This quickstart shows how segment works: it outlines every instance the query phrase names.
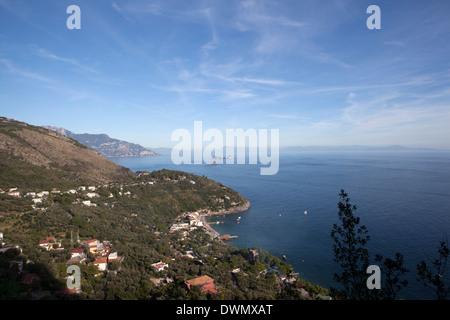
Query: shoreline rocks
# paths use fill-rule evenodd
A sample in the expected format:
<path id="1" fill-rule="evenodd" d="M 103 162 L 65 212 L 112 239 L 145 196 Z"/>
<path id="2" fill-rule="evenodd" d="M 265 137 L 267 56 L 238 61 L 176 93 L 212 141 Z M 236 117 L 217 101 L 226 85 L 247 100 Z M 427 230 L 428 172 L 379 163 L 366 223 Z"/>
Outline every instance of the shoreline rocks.
<path id="1" fill-rule="evenodd" d="M 218 211 L 205 210 L 201 215 L 200 213 L 200 219 L 202 222 L 204 227 L 211 233 L 215 236 L 219 238 L 221 234 L 208 224 L 206 220 L 206 217 L 210 216 L 221 215 L 230 214 L 234 214 L 246 211 L 250 208 L 250 202 L 247 200 L 245 204 L 228 209 L 224 210 Z M 222 243 L 226 244 L 225 242 L 221 241 Z"/>
<path id="2" fill-rule="evenodd" d="M 231 208 L 218 211 L 205 210 L 204 213 L 201 214 L 204 216 L 212 216 L 216 215 L 233 214 L 238 213 L 246 211 L 250 208 L 250 202 L 247 200 L 245 204 L 238 206 L 233 207 Z"/>

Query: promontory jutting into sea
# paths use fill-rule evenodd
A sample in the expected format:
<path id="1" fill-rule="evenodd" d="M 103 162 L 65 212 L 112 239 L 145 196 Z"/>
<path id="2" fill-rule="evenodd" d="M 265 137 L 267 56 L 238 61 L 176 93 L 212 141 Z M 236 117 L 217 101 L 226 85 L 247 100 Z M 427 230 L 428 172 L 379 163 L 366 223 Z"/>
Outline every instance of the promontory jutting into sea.
<path id="1" fill-rule="evenodd" d="M 450 217 L 447 212 L 450 207 L 449 180 L 450 153 L 441 151 L 388 148 L 384 149 L 374 148 L 306 148 L 302 150 L 280 150 L 280 171 L 274 176 L 260 176 L 258 165 L 220 165 L 210 166 L 205 163 L 201 165 L 173 165 L 169 154 L 148 158 L 113 158 L 114 161 L 133 170 L 154 170 L 165 168 L 180 170 L 206 176 L 233 188 L 246 197 L 251 203 L 249 210 L 235 215 L 217 216 L 208 219 L 215 230 L 224 235 L 233 235 L 238 237 L 228 242 L 232 245 L 244 248 L 256 246 L 265 249 L 281 258 L 285 255 L 288 263 L 306 280 L 324 287 L 338 286 L 333 277 L 337 267 L 333 259 L 331 228 L 337 220 L 337 206 L 339 190 L 343 188 L 348 192 L 353 203 L 357 205 L 362 224 L 366 225 L 371 235 L 371 247 L 389 256 L 397 251 L 403 253 L 406 267 L 411 270 L 407 276 L 408 284 L 402 291 L 401 297 L 408 299 L 434 299 L 433 293 L 416 280 L 416 264 L 437 250 L 440 241 L 450 225 Z"/>

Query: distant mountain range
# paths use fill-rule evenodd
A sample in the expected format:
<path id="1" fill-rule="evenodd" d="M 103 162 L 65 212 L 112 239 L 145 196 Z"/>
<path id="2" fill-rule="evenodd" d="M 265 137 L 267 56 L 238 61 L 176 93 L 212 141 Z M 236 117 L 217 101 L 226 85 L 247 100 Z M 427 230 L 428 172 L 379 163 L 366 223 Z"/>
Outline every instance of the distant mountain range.
<path id="1" fill-rule="evenodd" d="M 147 149 L 140 145 L 112 138 L 105 134 L 90 134 L 86 133 L 82 134 L 77 134 L 63 128 L 51 126 L 44 126 L 44 128 L 54 131 L 64 136 L 77 141 L 98 152 L 105 157 L 134 157 L 155 156 L 159 155 L 157 152 Z"/>

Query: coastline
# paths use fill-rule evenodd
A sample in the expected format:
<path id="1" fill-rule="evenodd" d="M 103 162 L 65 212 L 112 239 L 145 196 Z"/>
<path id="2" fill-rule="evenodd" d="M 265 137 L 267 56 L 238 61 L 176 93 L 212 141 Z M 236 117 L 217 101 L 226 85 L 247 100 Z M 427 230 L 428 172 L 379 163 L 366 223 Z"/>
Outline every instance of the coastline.
<path id="1" fill-rule="evenodd" d="M 250 202 L 247 200 L 245 204 L 238 206 L 225 210 L 215 211 L 207 210 L 203 213 L 201 213 L 199 217 L 201 222 L 203 223 L 203 225 L 212 236 L 215 237 L 219 238 L 220 237 L 220 233 L 213 228 L 207 223 L 206 218 L 206 217 L 218 215 L 233 214 L 234 214 L 247 211 L 250 207 Z M 224 243 L 226 242 L 221 241 Z"/>

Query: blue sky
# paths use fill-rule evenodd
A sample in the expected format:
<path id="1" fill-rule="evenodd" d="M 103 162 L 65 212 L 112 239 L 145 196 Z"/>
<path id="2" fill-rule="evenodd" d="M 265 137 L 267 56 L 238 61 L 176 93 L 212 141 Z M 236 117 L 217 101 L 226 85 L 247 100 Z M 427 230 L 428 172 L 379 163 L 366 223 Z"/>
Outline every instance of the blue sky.
<path id="1" fill-rule="evenodd" d="M 327 0 L 266 0 L 155 0 L 85 0 L 0 0 L 0 115 L 37 125 L 61 126 L 76 133 L 106 133 L 112 137 L 138 143 L 148 147 L 171 147 L 170 134 L 178 128 L 193 130 L 193 121 L 202 120 L 204 129 L 280 129 L 280 146 L 393 145 L 450 148 L 450 2 L 446 0 L 435 1 Z M 66 8 L 73 3 L 81 8 L 81 30 L 68 30 Z M 381 30 L 368 30 L 366 8 L 374 3 L 381 8 Z"/>

